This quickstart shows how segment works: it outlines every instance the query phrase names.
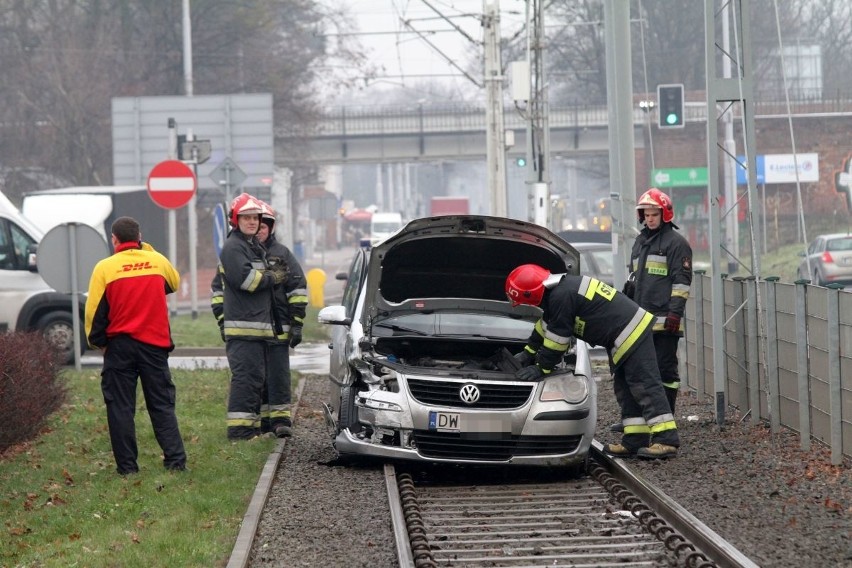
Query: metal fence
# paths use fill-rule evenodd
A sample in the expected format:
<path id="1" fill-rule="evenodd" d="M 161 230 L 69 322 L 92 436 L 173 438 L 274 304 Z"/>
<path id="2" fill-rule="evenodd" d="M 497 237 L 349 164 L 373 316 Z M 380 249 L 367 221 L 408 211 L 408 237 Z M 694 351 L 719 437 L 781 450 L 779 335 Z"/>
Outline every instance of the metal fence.
<path id="1" fill-rule="evenodd" d="M 830 446 L 832 463 L 839 464 L 845 455 L 852 456 L 852 294 L 839 289 L 818 287 L 803 283 L 789 284 L 770 278 L 758 281 L 753 278 L 725 278 L 723 282 L 724 310 L 724 395 L 728 405 L 736 408 L 755 424 L 765 419 L 775 433 L 783 426 L 800 433 L 801 448 L 809 451 L 812 439 Z M 696 271 L 687 312 L 684 370 L 688 389 L 716 398 L 717 387 L 714 383 L 711 294 L 711 277 Z"/>

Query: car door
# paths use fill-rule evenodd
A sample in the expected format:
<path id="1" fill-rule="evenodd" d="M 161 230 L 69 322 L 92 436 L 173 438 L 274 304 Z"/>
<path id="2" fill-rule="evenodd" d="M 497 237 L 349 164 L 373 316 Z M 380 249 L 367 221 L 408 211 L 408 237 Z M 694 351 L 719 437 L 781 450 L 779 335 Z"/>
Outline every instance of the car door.
<path id="1" fill-rule="evenodd" d="M 30 270 L 28 264 L 28 250 L 35 245 L 35 240 L 26 233 L 17 225 L 8 219 L 0 216 L 0 331 L 16 330 L 18 317 L 24 305 L 29 298 L 40 291 L 46 291 L 51 290 L 38 274 Z"/>
<path id="2" fill-rule="evenodd" d="M 342 304 L 345 309 L 346 317 L 352 322 L 348 325 L 332 325 L 330 331 L 331 339 L 330 346 L 331 350 L 329 370 L 329 375 L 332 382 L 338 386 L 348 384 L 350 380 L 349 359 L 358 349 L 357 343 L 363 334 L 359 318 L 359 300 L 362 302 L 364 280 L 366 275 L 366 262 L 367 254 L 363 249 L 359 249 L 354 256 L 347 272 L 347 281 L 343 291 Z"/>

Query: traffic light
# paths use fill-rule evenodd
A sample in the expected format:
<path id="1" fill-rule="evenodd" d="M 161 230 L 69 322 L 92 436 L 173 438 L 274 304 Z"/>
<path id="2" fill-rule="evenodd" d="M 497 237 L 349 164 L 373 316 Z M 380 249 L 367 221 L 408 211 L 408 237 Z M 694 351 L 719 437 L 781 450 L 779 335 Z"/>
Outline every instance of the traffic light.
<path id="1" fill-rule="evenodd" d="M 518 157 L 516 160 L 516 165 L 519 167 L 525 167 L 527 162 L 525 157 Z"/>
<path id="2" fill-rule="evenodd" d="M 657 93 L 658 97 L 658 122 L 659 128 L 683 128 L 685 124 L 684 119 L 684 105 L 683 84 L 667 84 L 665 85 L 658 85 Z"/>

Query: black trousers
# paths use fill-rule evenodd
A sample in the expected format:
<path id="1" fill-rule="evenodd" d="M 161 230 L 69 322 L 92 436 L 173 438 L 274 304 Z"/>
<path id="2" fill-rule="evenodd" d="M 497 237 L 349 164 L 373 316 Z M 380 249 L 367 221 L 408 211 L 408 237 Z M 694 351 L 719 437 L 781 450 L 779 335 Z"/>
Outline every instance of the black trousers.
<path id="1" fill-rule="evenodd" d="M 654 346 L 659 370 L 663 384 L 669 388 L 679 388 L 680 384 L 677 351 L 680 337 L 678 335 L 666 333 L 653 333 Z"/>
<path id="2" fill-rule="evenodd" d="M 645 333 L 638 341 L 633 351 L 614 372 L 614 391 L 621 410 L 622 420 L 625 425 L 625 433 L 622 439 L 622 445 L 633 448 L 645 446 L 649 435 L 652 443 L 657 442 L 677 447 L 680 443 L 676 427 L 657 432 L 651 435 L 650 431 L 644 435 L 631 433 L 628 424 L 636 421 L 630 419 L 644 419 L 645 423 L 652 425 L 661 421 L 674 426 L 674 419 L 661 380 L 651 333 Z"/>
<path id="3" fill-rule="evenodd" d="M 118 473 L 138 472 L 138 450 L 136 438 L 135 421 L 137 378 L 141 380 L 143 394 L 156 439 L 163 452 L 163 465 L 170 469 L 183 469 L 186 463 L 186 455 L 175 412 L 176 391 L 168 365 L 168 350 L 140 342 L 127 335 L 120 335 L 110 339 L 104 357 L 101 386 L 106 407 L 110 439 Z"/>
<path id="4" fill-rule="evenodd" d="M 229 440 L 245 440 L 260 434 L 260 412 L 262 392 L 266 378 L 266 340 L 248 340 L 229 338 L 226 344 L 226 352 L 231 372 L 231 379 L 227 410 L 227 435 Z"/>
<path id="5" fill-rule="evenodd" d="M 289 360 L 289 343 L 285 341 L 273 343 L 266 343 L 266 349 L 267 359 L 266 376 L 260 410 L 261 418 L 261 430 L 266 431 L 274 431 L 275 427 L 280 424 L 291 425 L 291 376 Z"/>

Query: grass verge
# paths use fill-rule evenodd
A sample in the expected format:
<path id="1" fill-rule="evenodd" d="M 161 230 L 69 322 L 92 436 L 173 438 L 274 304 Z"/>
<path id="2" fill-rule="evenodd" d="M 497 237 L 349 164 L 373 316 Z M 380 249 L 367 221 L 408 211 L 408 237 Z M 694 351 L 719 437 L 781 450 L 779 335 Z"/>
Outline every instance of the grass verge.
<path id="1" fill-rule="evenodd" d="M 0 516 L 3 520 L 0 542 L 0 566 L 32 566 L 147 567 L 158 566 L 205 567 L 225 565 L 233 547 L 244 514 L 261 471 L 277 440 L 267 438 L 233 444 L 225 438 L 225 414 L 228 385 L 228 370 L 172 370 L 177 389 L 177 413 L 188 456 L 188 472 L 165 472 L 140 391 L 136 419 L 140 473 L 126 478 L 117 475 L 109 443 L 104 404 L 100 390 L 100 369 L 78 371 L 63 371 L 70 391 L 69 403 L 52 417 L 46 429 L 36 440 L 0 456 Z"/>

